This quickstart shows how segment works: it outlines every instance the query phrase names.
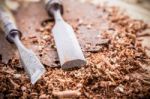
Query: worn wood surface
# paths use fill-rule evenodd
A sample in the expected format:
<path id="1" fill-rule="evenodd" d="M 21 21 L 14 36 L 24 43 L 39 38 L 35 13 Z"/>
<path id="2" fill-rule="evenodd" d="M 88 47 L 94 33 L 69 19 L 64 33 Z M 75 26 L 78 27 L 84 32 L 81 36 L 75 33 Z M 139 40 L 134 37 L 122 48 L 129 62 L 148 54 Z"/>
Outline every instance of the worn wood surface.
<path id="1" fill-rule="evenodd" d="M 106 29 L 109 28 L 107 24 L 109 24 L 104 20 L 99 20 L 99 17 L 105 16 L 104 13 L 96 13 L 100 11 L 98 11 L 97 7 L 90 4 L 81 3 L 77 2 L 74 2 L 74 0 L 64 0 L 65 11 L 64 18 L 68 23 L 72 25 L 75 30 L 76 34 L 77 32 L 77 37 L 82 48 L 84 52 L 85 51 L 87 50 L 85 45 L 90 43 L 91 45 L 90 49 L 96 48 L 100 49 L 96 45 L 100 43 L 99 34 L 100 33 Z M 30 48 L 34 50 L 39 57 L 43 63 L 44 64 L 50 66 L 57 66 L 54 64 L 58 62 L 58 58 L 56 50 L 50 47 L 50 43 L 42 52 L 43 55 L 41 57 L 38 49 L 40 45 L 41 44 L 32 44 L 31 38 L 36 35 L 38 39 L 42 41 L 44 35 L 43 35 L 36 30 L 41 27 L 41 22 L 46 19 L 48 19 L 48 16 L 46 12 L 42 3 L 28 3 L 23 5 L 22 5 L 17 12 L 14 12 L 15 18 L 16 16 L 17 23 L 19 27 L 23 33 L 23 42 Z M 135 6 L 125 4 L 125 3 L 120 2 L 116 2 L 116 0 L 115 1 L 115 2 L 112 1 L 107 3 L 119 6 L 124 10 L 126 9 L 127 12 L 131 12 L 129 14 L 130 16 L 135 15 L 133 18 L 137 18 L 136 16 L 140 15 L 141 17 L 142 15 L 142 20 L 149 20 L 149 16 L 147 12 L 147 11 L 136 10 Z M 0 48 L 5 48 L 5 50 L 1 50 L 2 57 L 8 57 L 4 59 L 6 64 L 7 62 L 7 61 L 13 57 L 14 52 L 8 51 L 11 53 L 7 53 L 8 48 L 12 48 L 9 45 L 9 43 L 7 48 L 3 47 Z M 105 2 L 104 0 L 98 1 L 100 0 L 93 0 L 94 4 L 100 5 Z M 149 38 L 144 38 L 143 45 L 144 46 L 149 46 L 144 44 L 147 42 L 149 42 Z M 77 25 L 83 23 L 86 25 L 82 25 L 77 27 Z M 51 22 L 51 27 L 53 26 L 53 22 Z M 89 1 L 87 0 L 79 0 L 82 1 Z M 1 42 L 5 42 L 3 41 L 5 40 L 1 39 L 2 40 Z M 132 13 L 138 13 L 138 15 Z M 4 43 L 0 45 L 1 46 L 3 46 Z M 79 9 L 74 9 L 74 8 L 78 8 Z M 83 10 L 78 10 L 81 9 Z"/>

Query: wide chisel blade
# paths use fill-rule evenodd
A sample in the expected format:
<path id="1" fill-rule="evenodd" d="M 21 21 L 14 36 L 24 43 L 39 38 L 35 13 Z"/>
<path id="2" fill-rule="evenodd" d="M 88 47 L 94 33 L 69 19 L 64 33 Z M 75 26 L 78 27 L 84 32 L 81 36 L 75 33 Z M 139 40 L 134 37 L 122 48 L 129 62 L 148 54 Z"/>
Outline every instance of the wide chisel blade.
<path id="1" fill-rule="evenodd" d="M 57 12 L 56 17 L 57 17 L 55 21 L 56 22 L 53 29 L 52 30 L 56 45 L 58 54 L 59 56 L 60 61 L 62 65 L 62 68 L 65 69 L 76 67 L 79 67 L 86 64 L 86 62 L 83 54 L 81 49 L 74 32 L 71 26 L 67 23 L 61 19 L 60 14 L 61 13 Z"/>
<path id="2" fill-rule="evenodd" d="M 45 0 L 46 8 L 47 11 L 49 15 L 55 19 L 55 24 L 52 30 L 54 38 L 55 41 L 58 54 L 62 68 L 63 69 L 69 69 L 75 67 L 80 67 L 86 64 L 86 61 L 80 46 L 74 32 L 72 27 L 67 23 L 64 21 L 61 15 L 62 13 L 63 15 L 63 6 L 61 0 Z"/>

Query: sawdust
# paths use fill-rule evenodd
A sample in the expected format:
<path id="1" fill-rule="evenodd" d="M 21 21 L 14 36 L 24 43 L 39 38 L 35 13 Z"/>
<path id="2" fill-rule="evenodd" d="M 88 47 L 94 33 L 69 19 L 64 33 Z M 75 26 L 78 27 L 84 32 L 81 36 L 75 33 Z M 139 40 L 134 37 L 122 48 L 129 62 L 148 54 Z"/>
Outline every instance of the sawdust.
<path id="1" fill-rule="evenodd" d="M 150 66 L 150 58 L 146 55 L 145 50 L 142 46 L 140 41 L 138 41 L 137 37 L 137 33 L 140 34 L 149 26 L 142 21 L 132 19 L 123 13 L 116 7 L 101 6 L 97 8 L 100 13 L 105 13 L 102 19 L 109 23 L 107 27 L 110 27 L 98 33 L 104 38 L 110 41 L 102 45 L 98 45 L 101 46 L 101 50 L 95 52 L 91 51 L 86 52 L 87 48 L 82 46 L 87 60 L 87 65 L 79 69 L 70 71 L 64 71 L 59 68 L 54 68 L 46 67 L 47 71 L 43 77 L 33 86 L 29 81 L 24 72 L 23 68 L 16 66 L 19 64 L 18 59 L 13 59 L 9 63 L 5 65 L 1 63 L 0 66 L 0 95 L 6 98 L 41 98 L 50 99 L 65 95 L 72 94 L 82 99 L 91 99 L 96 98 L 94 99 L 105 98 L 145 98 L 149 96 L 150 86 L 150 74 L 149 70 Z M 33 44 L 38 42 L 41 46 L 39 51 L 42 57 L 47 54 L 43 54 L 48 51 L 47 45 L 50 44 L 52 49 L 55 49 L 55 45 L 52 37 L 48 35 L 49 30 L 51 26 L 49 22 L 44 26 L 37 30 L 37 31 L 45 35 L 44 39 L 42 41 L 37 38 L 37 42 L 32 42 Z M 83 22 L 79 22 L 80 26 L 79 28 L 77 24 L 78 20 L 70 23 L 76 28 L 77 36 L 79 35 L 78 32 L 82 32 L 81 25 L 88 25 Z M 60 64 L 56 58 L 55 65 L 57 66 Z M 84 42 L 81 40 L 80 41 L 83 45 L 90 44 Z M 88 26 L 88 29 L 93 28 L 90 26 Z M 101 20 L 101 18 L 98 19 Z M 92 27 L 98 27 L 97 26 Z"/>

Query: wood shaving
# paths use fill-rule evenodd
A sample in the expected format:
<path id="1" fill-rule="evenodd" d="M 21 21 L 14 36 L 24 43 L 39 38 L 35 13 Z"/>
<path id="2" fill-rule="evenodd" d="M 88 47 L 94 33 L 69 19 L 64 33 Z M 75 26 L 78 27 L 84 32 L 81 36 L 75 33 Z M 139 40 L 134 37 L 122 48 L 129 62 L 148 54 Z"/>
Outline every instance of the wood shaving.
<path id="1" fill-rule="evenodd" d="M 58 97 L 61 98 L 72 98 L 75 97 L 73 98 L 78 97 L 82 94 L 78 91 L 69 90 L 65 91 L 53 91 L 53 95 Z"/>

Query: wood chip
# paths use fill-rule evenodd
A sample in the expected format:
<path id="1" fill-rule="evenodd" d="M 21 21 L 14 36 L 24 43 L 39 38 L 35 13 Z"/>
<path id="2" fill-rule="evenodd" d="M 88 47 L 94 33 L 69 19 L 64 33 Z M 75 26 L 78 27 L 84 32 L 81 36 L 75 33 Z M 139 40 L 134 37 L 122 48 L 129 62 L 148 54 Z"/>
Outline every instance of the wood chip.
<path id="1" fill-rule="evenodd" d="M 82 94 L 77 90 L 67 90 L 65 91 L 53 91 L 53 95 L 58 97 L 61 98 L 69 98 L 78 97 Z"/>

